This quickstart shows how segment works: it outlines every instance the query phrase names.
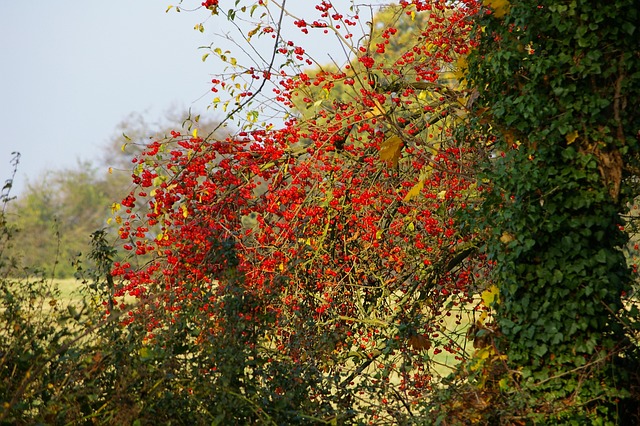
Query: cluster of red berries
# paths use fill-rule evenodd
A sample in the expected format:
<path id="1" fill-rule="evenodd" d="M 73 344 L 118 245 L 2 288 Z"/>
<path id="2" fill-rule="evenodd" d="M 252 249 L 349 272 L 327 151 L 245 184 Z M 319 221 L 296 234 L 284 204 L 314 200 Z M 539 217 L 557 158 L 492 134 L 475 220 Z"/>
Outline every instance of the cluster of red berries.
<path id="1" fill-rule="evenodd" d="M 216 9 L 219 3 L 219 0 L 207 0 L 203 2 L 202 5 L 203 6 L 208 9 Z"/>

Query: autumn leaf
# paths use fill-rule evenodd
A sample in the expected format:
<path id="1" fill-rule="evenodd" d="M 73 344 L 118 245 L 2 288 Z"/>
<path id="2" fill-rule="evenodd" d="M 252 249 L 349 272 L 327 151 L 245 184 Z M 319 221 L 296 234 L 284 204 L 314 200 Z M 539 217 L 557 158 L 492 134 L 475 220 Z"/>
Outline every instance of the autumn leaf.
<path id="1" fill-rule="evenodd" d="M 499 289 L 496 285 L 492 285 L 491 287 L 486 290 L 483 291 L 481 295 L 483 303 L 488 307 L 495 303 L 498 303 L 499 299 Z"/>
<path id="2" fill-rule="evenodd" d="M 456 61 L 456 65 L 454 69 L 454 75 L 457 81 L 459 82 L 463 80 L 467 72 L 468 66 L 466 55 L 460 55 Z"/>
<path id="3" fill-rule="evenodd" d="M 506 232 L 504 232 L 500 238 L 500 240 L 503 244 L 507 244 L 516 239 L 515 238 L 513 235 L 512 235 Z"/>
<path id="4" fill-rule="evenodd" d="M 381 144 L 380 153 L 380 160 L 387 162 L 391 166 L 395 167 L 398 164 L 401 153 L 403 147 L 403 143 L 399 136 L 394 135 L 386 140 Z"/>
<path id="5" fill-rule="evenodd" d="M 568 145 L 572 144 L 577 139 L 579 135 L 578 131 L 575 131 L 574 129 L 574 131 L 566 135 L 566 138 L 565 136 Z"/>
<path id="6" fill-rule="evenodd" d="M 415 334 L 409 338 L 409 345 L 415 350 L 421 351 L 422 350 L 427 350 L 431 347 L 431 343 L 427 336 L 420 334 Z"/>
<path id="7" fill-rule="evenodd" d="M 424 182 L 421 178 L 407 193 L 402 201 L 406 202 L 410 201 L 413 198 L 417 197 L 420 193 L 421 191 L 424 187 Z"/>
<path id="8" fill-rule="evenodd" d="M 506 0 L 484 0 L 482 5 L 490 7 L 494 11 L 493 14 L 496 18 L 502 18 L 505 14 L 509 12 L 510 7 L 510 3 Z"/>
<path id="9" fill-rule="evenodd" d="M 364 114 L 365 118 L 369 118 L 378 117 L 385 115 L 385 109 L 383 105 L 376 99 L 374 99 L 374 107 L 369 111 L 368 111 Z"/>

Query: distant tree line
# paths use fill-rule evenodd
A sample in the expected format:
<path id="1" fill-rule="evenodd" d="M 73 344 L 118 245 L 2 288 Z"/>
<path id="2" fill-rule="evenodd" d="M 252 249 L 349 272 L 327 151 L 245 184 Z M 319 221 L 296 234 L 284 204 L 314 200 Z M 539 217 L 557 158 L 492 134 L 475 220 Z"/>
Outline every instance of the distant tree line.
<path id="1" fill-rule="evenodd" d="M 188 115 L 178 111 L 167 113 L 161 122 L 151 123 L 141 114 L 132 112 L 115 127 L 114 135 L 105 146 L 104 153 L 98 164 L 85 160 L 79 161 L 75 167 L 60 169 L 43 170 L 39 176 L 29 181 L 23 193 L 15 194 L 16 199 L 8 206 L 7 219 L 16 229 L 11 256 L 18 260 L 23 271 L 38 270 L 50 277 L 59 278 L 72 278 L 79 264 L 90 250 L 90 234 L 96 230 L 107 227 L 108 234 L 115 242 L 118 238 L 114 229 L 110 229 L 108 222 L 114 200 L 121 199 L 129 190 L 133 165 L 130 160 L 133 155 L 142 150 L 146 143 L 158 136 L 167 133 L 172 129 L 190 126 L 191 118 L 184 121 L 180 118 Z M 198 127 L 205 130 L 213 127 L 213 123 L 198 123 Z"/>

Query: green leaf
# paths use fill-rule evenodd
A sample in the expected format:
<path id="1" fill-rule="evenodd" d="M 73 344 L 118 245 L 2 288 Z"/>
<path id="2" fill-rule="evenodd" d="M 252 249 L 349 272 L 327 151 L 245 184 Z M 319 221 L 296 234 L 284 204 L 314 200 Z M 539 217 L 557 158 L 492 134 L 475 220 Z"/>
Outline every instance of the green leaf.
<path id="1" fill-rule="evenodd" d="M 594 257 L 595 260 L 600 263 L 607 263 L 607 252 L 604 250 L 602 249 L 598 251 Z"/>
<path id="2" fill-rule="evenodd" d="M 542 357 L 548 352 L 548 348 L 546 344 L 541 344 L 534 347 L 533 352 L 536 356 L 541 357 Z"/>
<path id="3" fill-rule="evenodd" d="M 622 24 L 622 28 L 625 32 L 631 36 L 635 32 L 636 28 L 632 23 L 627 21 Z"/>

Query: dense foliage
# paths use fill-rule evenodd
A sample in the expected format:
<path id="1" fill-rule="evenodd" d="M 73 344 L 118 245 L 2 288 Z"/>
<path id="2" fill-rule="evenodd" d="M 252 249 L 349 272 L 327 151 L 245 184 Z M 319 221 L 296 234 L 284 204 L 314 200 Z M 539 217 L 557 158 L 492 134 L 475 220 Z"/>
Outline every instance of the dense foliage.
<path id="1" fill-rule="evenodd" d="M 495 136 L 494 148 L 505 153 L 485 173 L 494 185 L 480 213 L 493 234 L 488 241 L 488 252 L 496 262 L 495 279 L 500 289 L 500 301 L 496 304 L 498 323 L 504 336 L 497 348 L 507 355 L 510 380 L 532 399 L 523 401 L 527 408 L 558 423 L 613 421 L 629 414 L 624 400 L 637 384 L 637 339 L 636 309 L 625 309 L 626 296 L 632 293 L 632 276 L 623 253 L 629 237 L 622 217 L 635 197 L 640 118 L 633 102 L 640 94 L 640 57 L 635 35 L 640 17 L 636 1 L 618 1 L 606 6 L 577 1 L 542 5 L 535 2 L 521 1 L 478 19 L 486 32 L 469 60 L 469 81 L 480 92 L 475 106 L 487 123 L 486 132 Z"/>
<path id="2" fill-rule="evenodd" d="M 306 413 L 322 419 L 338 413 L 345 419 L 357 414 L 360 421 L 391 422 L 406 421 L 439 378 L 431 358 L 444 351 L 459 361 L 470 356 L 463 330 L 482 283 L 483 260 L 469 257 L 475 250 L 472 234 L 462 235 L 455 215 L 479 192 L 472 171 L 478 154 L 471 145 L 461 145 L 452 134 L 453 127 L 464 118 L 467 92 L 458 88 L 448 75 L 453 62 L 470 49 L 474 6 L 438 4 L 429 12 L 421 6 L 407 4 L 386 10 L 386 21 L 373 21 L 368 41 L 352 41 L 359 19 L 356 9 L 344 15 L 327 2 L 317 6 L 322 24 L 312 25 L 339 33 L 351 53 L 348 62 L 339 69 L 308 72 L 299 69 L 309 62 L 303 48 L 295 42 L 275 36 L 275 62 L 281 61 L 281 72 L 258 68 L 248 71 L 260 86 L 272 85 L 276 100 L 290 112 L 282 127 L 250 121 L 236 134 L 224 139 L 198 137 L 198 131 L 151 143 L 138 159 L 133 181 L 140 186 L 122 202 L 120 237 L 131 242 L 123 247 L 138 255 L 153 253 L 153 259 L 141 269 L 118 263 L 113 273 L 125 279 L 116 296 L 133 294 L 143 302 L 129 321 L 147 323 L 153 339 L 157 329 L 187 322 L 194 340 L 226 340 L 230 334 L 243 338 L 236 359 L 246 352 L 232 394 L 248 395 L 256 382 L 292 380 L 279 375 L 302 369 L 305 399 L 322 400 L 321 411 Z M 253 97 L 251 84 L 229 91 L 239 101 Z M 396 29 L 395 22 L 407 27 L 414 16 L 421 16 L 422 26 L 405 33 Z M 219 312 L 219 305 L 236 305 L 241 322 Z M 224 382 L 224 373 L 216 369 L 208 373 L 211 381 Z M 231 85 L 215 78 L 213 91 L 221 93 Z M 386 56 L 387 45 L 401 46 L 397 55 Z M 302 20 L 293 22 L 303 33 L 312 29 Z M 259 30 L 268 36 L 279 29 L 262 25 Z M 185 317 L 184 309 L 197 309 L 201 315 Z M 275 387 L 287 398 L 286 386 Z M 147 205 L 143 215 L 134 207 Z M 248 72 L 241 68 L 236 79 Z M 402 35 L 403 43 L 392 42 Z"/>
<path id="3" fill-rule="evenodd" d="M 133 159 L 133 191 L 113 208 L 118 243 L 109 244 L 104 231 L 95 233 L 84 303 L 61 310 L 54 289 L 44 281 L 2 278 L 5 326 L 0 371 L 5 382 L 1 420 L 16 423 L 47 422 L 234 424 L 632 424 L 638 420 L 638 334 L 631 259 L 640 121 L 633 103 L 640 91 L 639 54 L 632 36 L 637 30 L 638 10 L 631 0 L 596 7 L 577 1 L 541 5 L 526 1 L 405 1 L 383 8 L 321 1 L 307 17 L 295 16 L 285 4 L 260 1 L 223 4 L 208 0 L 198 10 L 208 16 L 195 30 L 225 18 L 238 26 L 242 36 L 237 55 L 212 44 L 203 58 L 216 57 L 228 65 L 227 73 L 212 80 L 212 108 L 226 115 L 219 126 L 211 128 L 190 117 L 185 125 L 149 143 Z M 318 41 L 341 44 L 346 56 L 328 66 L 310 55 L 307 46 Z M 57 323 L 41 321 L 45 302 Z M 7 243 L 12 230 L 3 220 L 2 227 Z M 33 314 L 33 300 L 40 300 L 40 315 Z M 243 61 L 241 52 L 254 52 L 250 62 Z"/>
<path id="4" fill-rule="evenodd" d="M 74 264 L 82 254 L 90 251 L 89 236 L 94 230 L 104 225 L 108 215 L 112 197 L 124 193 L 126 186 L 118 192 L 96 169 L 87 163 L 82 163 L 75 169 L 52 171 L 43 174 L 38 182 L 29 184 L 24 193 L 8 206 L 7 215 L 8 221 L 17 228 L 13 249 L 10 254 L 19 260 L 21 266 L 38 268 L 50 276 L 61 278 L 72 277 L 75 272 Z"/>

